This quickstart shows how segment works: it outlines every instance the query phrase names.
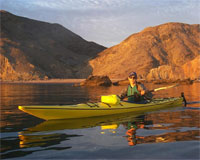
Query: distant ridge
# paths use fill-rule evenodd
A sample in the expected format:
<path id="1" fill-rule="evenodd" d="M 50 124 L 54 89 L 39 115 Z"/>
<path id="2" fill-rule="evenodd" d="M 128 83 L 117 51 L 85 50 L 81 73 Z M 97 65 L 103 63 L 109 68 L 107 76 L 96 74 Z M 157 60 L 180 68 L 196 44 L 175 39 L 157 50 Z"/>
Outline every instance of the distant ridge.
<path id="1" fill-rule="evenodd" d="M 89 61 L 93 71 L 92 74 L 95 75 L 106 75 L 112 78 L 126 78 L 129 72 L 134 71 L 138 72 L 139 78 L 142 78 L 152 80 L 169 79 L 173 80 L 180 79 L 184 79 L 188 78 L 195 79 L 200 77 L 200 25 L 198 24 L 191 25 L 182 23 L 168 23 L 153 27 L 149 27 L 138 33 L 133 34 L 119 44 L 105 50 L 97 55 L 99 56 Z"/>
<path id="2" fill-rule="evenodd" d="M 69 30 L 58 24 L 53 24 L 30 19 L 14 15 L 6 11 L 0 10 L 1 23 L 1 27 L 0 56 L 1 64 L 0 79 L 5 80 L 32 80 L 36 79 L 59 78 L 84 78 L 88 77 L 91 73 L 91 68 L 88 64 L 88 60 L 95 57 L 98 53 L 102 51 L 106 48 L 93 42 L 89 42 L 85 40 L 79 36 Z"/>

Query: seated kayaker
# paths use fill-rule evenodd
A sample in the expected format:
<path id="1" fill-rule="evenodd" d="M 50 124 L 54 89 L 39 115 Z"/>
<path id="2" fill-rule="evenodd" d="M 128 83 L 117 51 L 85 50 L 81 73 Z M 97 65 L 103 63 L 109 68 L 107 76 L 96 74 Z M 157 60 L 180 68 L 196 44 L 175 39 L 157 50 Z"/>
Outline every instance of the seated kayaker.
<path id="1" fill-rule="evenodd" d="M 136 72 L 131 72 L 128 77 L 129 83 L 130 83 L 127 88 L 122 91 L 120 95 L 118 95 L 120 98 L 122 100 L 126 98 L 127 98 L 128 102 L 137 103 L 144 103 L 148 102 L 145 100 L 147 100 L 146 96 L 148 92 L 143 84 L 137 82 L 137 76 Z M 148 96 L 148 100 L 151 97 L 153 96 L 151 94 L 149 98 L 149 94 Z"/>

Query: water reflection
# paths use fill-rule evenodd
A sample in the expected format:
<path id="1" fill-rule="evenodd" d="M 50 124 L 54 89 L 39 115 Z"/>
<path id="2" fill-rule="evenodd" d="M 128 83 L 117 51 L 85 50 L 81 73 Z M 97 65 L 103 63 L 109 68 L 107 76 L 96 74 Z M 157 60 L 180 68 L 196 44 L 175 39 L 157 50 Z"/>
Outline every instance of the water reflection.
<path id="1" fill-rule="evenodd" d="M 78 103 L 81 100 L 87 100 L 88 98 L 87 90 L 85 88 L 77 87 L 72 87 L 72 84 L 1 84 L 1 101 L 0 103 L 2 107 L 4 106 L 8 106 L 12 107 L 12 105 L 24 105 L 51 104 L 68 104 L 75 103 L 78 99 Z"/>
<path id="2" fill-rule="evenodd" d="M 92 127 L 101 126 L 105 128 L 110 128 L 105 126 L 112 126 L 113 123 L 118 123 L 117 126 L 122 122 L 129 120 L 137 119 L 137 115 L 129 114 L 124 114 L 120 115 L 106 116 L 90 118 L 79 119 L 61 120 L 57 120 L 45 121 L 33 127 L 28 128 L 18 133 L 18 138 L 16 137 L 6 137 L 1 139 L 2 143 L 1 146 L 1 152 L 4 153 L 1 158 L 9 158 L 25 156 L 25 155 L 30 154 L 37 151 L 50 150 L 63 150 L 72 148 L 72 146 L 58 147 L 51 147 L 53 146 L 61 144 L 62 141 L 69 141 L 75 138 L 82 136 L 84 136 L 80 134 L 76 134 L 56 133 L 52 132 L 55 131 L 59 131 L 66 130 L 90 128 Z M 32 149 L 33 150 L 29 151 L 23 149 L 28 148 Z M 12 152 L 7 152 L 11 150 L 19 150 Z M 40 149 L 36 149 L 33 147 L 40 147 Z"/>
<path id="3" fill-rule="evenodd" d="M 131 121 L 124 123 L 123 124 L 124 128 L 128 131 L 126 131 L 126 136 L 125 136 L 128 142 L 129 147 L 130 146 L 133 146 L 137 144 L 138 140 L 143 139 L 145 138 L 142 136 L 138 136 L 136 133 L 137 129 L 144 129 L 145 127 L 145 123 L 147 126 L 147 121 L 145 121 L 145 116 L 140 116 L 140 119 L 137 121 Z M 153 123 L 152 121 L 151 123 Z"/>
<path id="4" fill-rule="evenodd" d="M 138 114 L 128 113 L 124 113 L 126 114 L 104 116 L 94 117 L 85 118 L 75 119 L 57 120 L 53 120 L 45 121 L 33 127 L 31 127 L 20 133 L 30 134 L 29 133 L 39 132 L 52 131 L 70 129 L 81 129 L 94 127 L 99 126 L 109 125 L 116 124 L 116 123 L 119 124 L 123 122 L 129 121 L 133 121 L 138 118 Z"/>
<path id="5" fill-rule="evenodd" d="M 106 132 L 107 131 L 112 133 L 116 133 L 116 131 L 119 126 L 119 124 L 113 124 L 109 125 L 102 125 L 101 128 L 101 134 L 105 134 Z"/>
<path id="6" fill-rule="evenodd" d="M 146 115 L 144 118 L 140 118 L 140 121 L 134 121 L 130 122 L 130 121 L 123 124 L 126 129 L 127 129 L 126 133 L 126 137 L 129 145 L 133 146 L 137 144 L 150 143 L 164 143 L 182 141 L 190 141 L 195 140 L 199 141 L 200 139 L 200 134 L 199 130 L 200 126 L 199 115 L 199 111 L 179 111 L 175 112 L 168 112 L 154 113 Z M 156 130 L 163 131 L 164 133 L 156 135 L 149 135 L 146 136 L 137 134 L 137 129 L 141 129 L 148 130 L 150 134 L 151 134 L 151 131 Z"/>
<path id="7" fill-rule="evenodd" d="M 1 99 L 0 103 L 1 123 L 1 132 L 4 132 L 19 131 L 23 129 L 23 127 L 27 128 L 41 122 L 41 120 L 20 111 L 16 108 L 20 105 L 34 105 L 45 104 L 75 104 L 88 101 L 88 95 L 86 89 L 78 87 L 72 87 L 72 84 L 1 84 Z"/>
<path id="8" fill-rule="evenodd" d="M 192 85 L 183 85 L 167 90 L 160 91 L 155 93 L 155 97 L 175 97 L 180 96 L 180 92 L 184 92 L 187 100 L 189 104 L 186 109 L 181 108 L 163 112 L 157 112 L 141 115 L 126 114 L 120 117 L 116 116 L 109 117 L 81 119 L 65 121 L 44 121 L 22 112 L 17 109 L 17 105 L 44 104 L 74 104 L 87 102 L 88 100 L 99 101 L 101 95 L 117 94 L 126 86 L 114 86 L 107 88 L 100 87 L 98 88 L 74 87 L 68 84 L 1 84 L 1 105 L 0 109 L 1 115 L 1 158 L 10 158 L 27 156 L 34 152 L 49 150 L 68 150 L 79 147 L 77 146 L 87 144 L 86 147 L 90 146 L 92 148 L 99 146 L 98 141 L 92 142 L 92 140 L 85 141 L 85 137 L 92 137 L 94 134 L 96 139 L 107 136 L 114 141 L 116 136 L 121 138 L 121 141 L 114 144 L 121 146 L 124 141 L 127 146 L 130 145 L 136 147 L 141 144 L 158 143 L 165 143 L 181 141 L 183 142 L 192 141 L 199 141 L 200 136 L 199 129 L 200 125 L 199 116 L 200 87 L 200 83 L 196 83 Z M 145 84 L 149 89 L 158 88 L 166 85 L 161 85 Z M 81 133 L 76 134 L 76 130 L 81 130 Z M 94 130 L 88 132 L 92 127 Z M 81 140 L 82 144 L 79 144 L 79 140 Z M 185 145 L 191 145 L 189 142 Z M 100 135 L 96 135 L 98 131 Z M 64 143 L 66 145 L 60 145 Z M 112 147 L 112 144 L 108 145 Z"/>
<path id="9" fill-rule="evenodd" d="M 198 128 L 200 127 L 199 116 L 199 112 L 189 110 L 189 111 L 163 112 L 144 115 L 139 115 L 141 116 L 130 114 L 118 115 L 99 117 L 79 119 L 65 120 L 50 121 L 46 121 L 34 127 L 29 128 L 25 131 L 19 133 L 19 137 L 20 141 L 19 143 L 21 148 L 28 147 L 43 146 L 54 145 L 61 141 L 66 140 L 66 136 L 63 136 L 63 134 L 47 134 L 43 135 L 42 132 L 46 131 L 80 129 L 89 128 L 99 126 L 101 127 L 101 135 L 105 134 L 106 130 L 111 133 L 116 134 L 118 129 L 120 125 L 123 126 L 125 134 L 123 137 L 127 138 L 128 145 L 133 146 L 137 144 L 148 143 L 163 143 L 170 142 L 183 141 L 200 140 L 200 134 Z M 151 135 L 153 130 L 162 131 L 162 134 Z M 143 130 L 144 132 L 143 135 L 137 134 L 137 130 Z M 73 135 L 76 136 L 81 136 L 79 135 Z M 35 133 L 40 133 L 38 135 Z M 144 134 L 146 132 L 147 135 Z"/>
<path id="10" fill-rule="evenodd" d="M 72 146 L 58 147 L 50 147 L 58 144 L 59 144 L 63 141 L 70 140 L 71 138 L 80 136 L 82 135 L 73 135 L 61 134 L 57 134 L 37 135 L 24 135 L 20 133 L 19 134 L 19 139 L 14 137 L 12 137 L 2 138 L 1 143 L 1 152 L 6 154 L 2 154 L 1 157 L 2 159 L 7 158 L 21 157 L 34 152 L 45 150 L 61 150 L 70 149 L 71 147 Z M 32 148 L 32 150 L 25 150 L 25 148 Z M 34 149 L 34 147 L 40 147 L 40 149 Z M 13 152 L 7 152 L 11 150 L 13 150 Z"/>
<path id="11" fill-rule="evenodd" d="M 73 137 L 77 137 L 82 135 L 75 135 L 59 134 L 58 133 L 43 135 L 24 135 L 20 133 L 19 134 L 19 140 L 20 138 L 19 146 L 20 148 L 24 148 L 39 147 L 48 147 L 53 145 L 60 144 L 62 141 L 69 140 Z M 54 149 L 56 149 L 60 148 L 58 147 L 56 148 Z M 69 148 L 71 148 L 70 146 Z"/>
<path id="12" fill-rule="evenodd" d="M 199 126 L 200 128 L 199 116 L 199 112 L 191 110 L 180 110 L 172 112 L 166 112 L 153 113 L 139 116 L 131 114 L 129 115 L 118 115 L 99 117 L 79 119 L 49 121 L 45 121 L 33 127 L 28 128 L 18 133 L 18 137 L 8 137 L 2 138 L 1 150 L 2 154 L 2 158 L 8 158 L 24 156 L 37 151 L 50 150 L 64 150 L 76 147 L 68 143 L 70 145 L 60 146 L 61 143 L 65 141 L 73 141 L 77 139 L 77 137 L 83 137 L 84 140 L 84 134 L 69 134 L 70 130 L 76 130 L 88 128 L 100 128 L 101 136 L 109 135 L 105 133 L 107 132 L 114 134 L 123 138 L 127 140 L 127 145 L 131 146 L 135 146 L 140 144 L 159 143 L 165 143 L 181 141 L 199 141 L 200 139 Z M 88 135 L 92 136 L 93 132 Z M 110 135 L 110 139 L 114 138 Z M 29 151 L 24 149 L 29 148 Z"/>

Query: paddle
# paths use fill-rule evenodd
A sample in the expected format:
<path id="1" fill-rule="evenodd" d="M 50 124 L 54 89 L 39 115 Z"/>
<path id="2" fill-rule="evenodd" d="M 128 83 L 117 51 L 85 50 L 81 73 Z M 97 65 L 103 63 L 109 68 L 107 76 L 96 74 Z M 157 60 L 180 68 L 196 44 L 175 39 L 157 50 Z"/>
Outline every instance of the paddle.
<path id="1" fill-rule="evenodd" d="M 176 84 L 174 85 L 163 87 L 158 88 L 148 91 L 151 92 L 155 92 L 161 90 L 172 88 L 177 86 L 180 84 Z M 187 103 L 186 99 L 185 98 L 184 94 L 182 91 L 181 96 L 183 99 L 184 106 L 186 107 Z"/>
<path id="2" fill-rule="evenodd" d="M 184 95 L 184 91 L 183 93 L 182 91 L 181 96 L 183 98 L 184 106 L 186 107 L 187 106 L 187 102 Z"/>
<path id="3" fill-rule="evenodd" d="M 172 88 L 178 86 L 180 84 L 174 84 L 176 85 L 167 86 L 154 89 L 149 91 L 150 92 L 155 92 L 161 90 Z"/>

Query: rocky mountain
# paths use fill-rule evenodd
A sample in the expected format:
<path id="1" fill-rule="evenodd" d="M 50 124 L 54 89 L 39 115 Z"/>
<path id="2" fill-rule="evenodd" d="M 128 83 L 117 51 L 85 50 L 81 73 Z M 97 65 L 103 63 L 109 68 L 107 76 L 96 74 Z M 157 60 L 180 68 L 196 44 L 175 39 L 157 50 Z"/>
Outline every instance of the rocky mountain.
<path id="1" fill-rule="evenodd" d="M 171 79 L 171 80 L 191 78 L 191 79 L 195 79 L 200 77 L 200 51 L 200 25 L 196 24 L 192 25 L 180 23 L 168 23 L 153 27 L 147 28 L 140 32 L 132 35 L 117 45 L 107 49 L 98 54 L 98 57 L 93 59 L 89 62 L 92 68 L 92 74 L 101 76 L 106 75 L 112 78 L 126 78 L 129 72 L 133 71 L 137 72 L 140 78 L 144 78 L 150 80 Z"/>
<path id="2" fill-rule="evenodd" d="M 104 47 L 93 42 L 89 42 L 69 30 L 58 24 L 52 24 L 17 16 L 5 11 L 0 11 L 1 25 L 0 58 L 1 67 L 0 70 L 0 79 L 5 80 L 28 80 L 54 78 L 86 78 L 90 75 L 99 76 L 108 76 L 111 78 L 126 78 L 130 71 L 136 71 L 141 79 L 155 80 L 168 79 L 176 80 L 179 79 L 187 79 L 185 78 L 195 79 L 200 77 L 200 25 L 198 24 L 192 25 L 180 23 L 168 23 L 153 27 L 149 27 L 138 33 L 133 34 L 119 44 L 107 49 Z"/>
<path id="3" fill-rule="evenodd" d="M 35 79 L 56 78 L 84 78 L 88 77 L 91 73 L 91 68 L 88 64 L 88 60 L 97 56 L 97 54 L 106 48 L 93 42 L 89 42 L 85 40 L 79 36 L 69 30 L 58 24 L 52 24 L 44 22 L 34 20 L 14 15 L 8 12 L 0 10 L 1 26 L 0 56 L 1 67 L 0 72 L 0 79 L 5 80 L 31 80 Z"/>

